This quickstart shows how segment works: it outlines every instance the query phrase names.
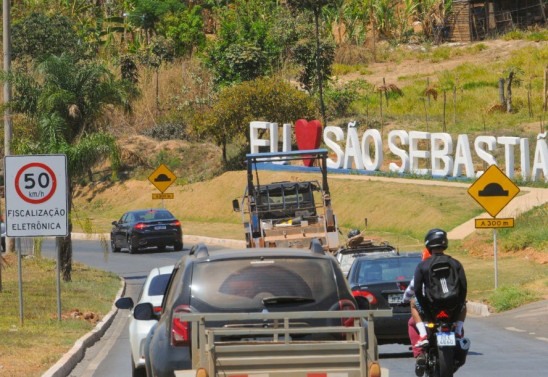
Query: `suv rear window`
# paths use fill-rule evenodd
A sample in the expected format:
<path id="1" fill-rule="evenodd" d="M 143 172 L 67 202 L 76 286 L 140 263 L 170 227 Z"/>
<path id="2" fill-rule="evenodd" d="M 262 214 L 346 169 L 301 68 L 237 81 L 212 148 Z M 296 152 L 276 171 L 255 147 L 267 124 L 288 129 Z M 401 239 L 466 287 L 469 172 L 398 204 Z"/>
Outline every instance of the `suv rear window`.
<path id="1" fill-rule="evenodd" d="M 324 301 L 332 305 L 338 298 L 337 286 L 330 261 L 325 259 L 270 258 L 265 260 L 249 259 L 243 259 L 201 262 L 195 265 L 192 277 L 193 281 L 191 299 L 191 305 L 201 311 L 206 311 L 212 309 L 216 311 L 223 311 L 253 309 L 257 310 L 264 307 L 262 299 L 269 297 L 299 297 L 304 299 L 301 304 L 310 306 L 311 310 L 330 309 L 318 307 Z"/>
<path id="2" fill-rule="evenodd" d="M 400 258 L 360 259 L 357 274 L 359 284 L 363 284 L 380 282 L 401 281 L 410 281 L 413 277 L 417 264 L 421 261 L 420 257 L 405 257 Z"/>

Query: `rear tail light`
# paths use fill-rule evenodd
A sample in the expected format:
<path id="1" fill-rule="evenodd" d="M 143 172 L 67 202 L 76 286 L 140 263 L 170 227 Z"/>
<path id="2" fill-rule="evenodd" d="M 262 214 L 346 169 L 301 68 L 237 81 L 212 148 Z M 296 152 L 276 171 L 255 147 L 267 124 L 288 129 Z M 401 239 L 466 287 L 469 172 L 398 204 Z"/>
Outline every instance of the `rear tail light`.
<path id="1" fill-rule="evenodd" d="M 173 316 L 172 322 L 171 337 L 171 342 L 172 346 L 184 346 L 190 344 L 190 322 L 182 320 Z M 173 310 L 173 314 L 180 313 L 191 313 L 189 305 L 180 305 Z"/>
<path id="2" fill-rule="evenodd" d="M 348 310 L 355 310 L 357 309 L 355 305 L 352 301 L 344 299 L 339 301 L 339 309 L 343 311 Z M 342 323 L 343 326 L 350 327 L 354 325 L 354 318 L 352 317 L 350 318 L 343 318 L 341 319 Z"/>
<path id="3" fill-rule="evenodd" d="M 156 314 L 162 313 L 161 312 L 162 309 L 161 306 L 153 306 L 153 312 Z"/>
<path id="4" fill-rule="evenodd" d="M 174 220 L 176 221 L 173 221 L 170 225 L 177 227 L 180 227 L 181 226 L 181 222 L 178 220 Z"/>
<path id="5" fill-rule="evenodd" d="M 436 318 L 441 320 L 445 320 L 449 319 L 449 315 L 448 314 L 445 310 L 441 310 L 441 311 L 437 313 Z"/>
<path id="6" fill-rule="evenodd" d="M 138 223 L 134 225 L 134 229 L 141 230 L 142 230 L 147 226 L 143 223 Z"/>
<path id="7" fill-rule="evenodd" d="M 360 297 L 363 298 L 367 299 L 370 305 L 374 305 L 377 304 L 377 298 L 371 292 L 364 290 L 355 290 L 351 292 L 356 299 Z"/>

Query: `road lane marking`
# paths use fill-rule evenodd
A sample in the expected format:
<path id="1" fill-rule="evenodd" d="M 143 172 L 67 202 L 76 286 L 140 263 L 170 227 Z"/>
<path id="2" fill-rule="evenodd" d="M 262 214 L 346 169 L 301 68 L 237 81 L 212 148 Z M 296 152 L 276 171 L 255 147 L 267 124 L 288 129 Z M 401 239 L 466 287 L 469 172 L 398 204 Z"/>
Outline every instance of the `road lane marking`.
<path id="1" fill-rule="evenodd" d="M 505 329 L 509 331 L 519 332 L 521 333 L 526 332 L 528 331 L 520 329 L 513 327 L 506 327 Z"/>

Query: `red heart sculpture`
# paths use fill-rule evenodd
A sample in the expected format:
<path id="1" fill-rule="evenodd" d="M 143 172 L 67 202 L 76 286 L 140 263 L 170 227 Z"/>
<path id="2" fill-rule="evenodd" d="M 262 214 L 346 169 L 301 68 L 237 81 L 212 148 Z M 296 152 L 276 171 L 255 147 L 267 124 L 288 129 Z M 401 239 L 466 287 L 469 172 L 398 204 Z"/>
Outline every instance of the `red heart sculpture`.
<path id="1" fill-rule="evenodd" d="M 322 128 L 321 124 L 319 120 L 314 120 L 308 121 L 305 119 L 300 119 L 295 122 L 295 135 L 297 143 L 299 150 L 306 150 L 317 149 L 320 145 L 322 132 Z M 313 165 L 314 159 L 303 159 L 304 165 L 310 167 Z"/>

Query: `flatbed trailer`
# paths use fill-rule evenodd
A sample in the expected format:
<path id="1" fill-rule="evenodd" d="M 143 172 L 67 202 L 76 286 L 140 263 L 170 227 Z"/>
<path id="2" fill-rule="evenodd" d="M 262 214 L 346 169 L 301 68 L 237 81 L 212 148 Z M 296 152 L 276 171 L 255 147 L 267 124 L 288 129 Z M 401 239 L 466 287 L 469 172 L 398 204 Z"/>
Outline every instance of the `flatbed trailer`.
<path id="1" fill-rule="evenodd" d="M 333 253 L 339 248 L 339 238 L 337 220 L 333 210 L 327 176 L 327 149 L 315 149 L 315 150 L 246 154 L 247 170 L 247 183 L 242 200 L 234 199 L 233 204 L 234 211 L 241 212 L 244 226 L 247 247 L 288 247 L 307 248 L 312 239 L 318 239 L 326 251 Z M 259 180 L 258 167 L 265 163 L 279 164 L 313 159 L 316 166 L 306 170 L 321 172 L 321 182 L 314 180 L 271 182 L 263 182 Z"/>
<path id="2" fill-rule="evenodd" d="M 350 377 L 380 377 L 380 367 L 378 359 L 378 350 L 374 333 L 374 317 L 392 316 L 392 310 L 362 310 L 356 311 L 281 312 L 275 313 L 219 313 L 175 314 L 183 320 L 191 323 L 192 364 L 193 370 L 175 371 L 175 377 L 302 377 L 325 376 Z M 291 323 L 297 323 L 303 318 L 332 319 L 342 325 L 310 327 L 292 327 Z M 329 340 L 296 340 L 302 334 L 335 334 L 337 339 Z M 222 321 L 226 326 L 218 327 L 208 324 Z M 266 324 L 258 327 L 248 327 L 252 322 Z"/>

